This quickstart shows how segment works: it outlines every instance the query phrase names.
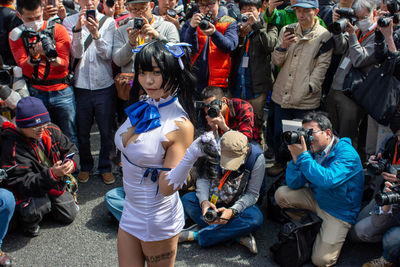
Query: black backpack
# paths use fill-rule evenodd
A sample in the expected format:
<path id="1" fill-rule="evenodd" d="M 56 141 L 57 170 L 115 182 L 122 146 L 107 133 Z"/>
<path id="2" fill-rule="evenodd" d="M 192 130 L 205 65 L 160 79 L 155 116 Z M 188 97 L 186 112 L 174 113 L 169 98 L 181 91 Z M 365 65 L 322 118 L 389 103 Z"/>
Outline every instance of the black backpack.
<path id="1" fill-rule="evenodd" d="M 271 246 L 270 249 L 273 255 L 273 260 L 283 267 L 294 267 L 303 265 L 311 259 L 312 250 L 315 239 L 320 229 L 322 221 L 319 217 L 310 211 L 297 209 L 285 209 L 285 211 L 304 211 L 307 213 L 298 220 L 290 219 L 289 223 L 284 224 L 278 235 L 278 242 Z"/>

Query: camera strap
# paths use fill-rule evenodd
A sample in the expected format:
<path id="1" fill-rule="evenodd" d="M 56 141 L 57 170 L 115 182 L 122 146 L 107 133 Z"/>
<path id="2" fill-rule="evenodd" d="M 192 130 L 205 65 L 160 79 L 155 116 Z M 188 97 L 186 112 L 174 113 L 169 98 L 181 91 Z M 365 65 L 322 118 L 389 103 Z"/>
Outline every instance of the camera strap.
<path id="1" fill-rule="evenodd" d="M 394 156 L 393 155 L 392 165 L 396 165 L 400 164 L 400 157 L 396 162 L 398 147 L 399 141 L 397 140 L 396 142 Z"/>
<path id="2" fill-rule="evenodd" d="M 373 26 L 373 29 L 372 29 L 360 38 L 361 31 L 359 29 L 356 34 L 357 34 L 357 38 L 360 44 L 363 41 L 370 35 L 374 32 L 376 27 L 378 26 L 376 24 L 374 28 Z"/>

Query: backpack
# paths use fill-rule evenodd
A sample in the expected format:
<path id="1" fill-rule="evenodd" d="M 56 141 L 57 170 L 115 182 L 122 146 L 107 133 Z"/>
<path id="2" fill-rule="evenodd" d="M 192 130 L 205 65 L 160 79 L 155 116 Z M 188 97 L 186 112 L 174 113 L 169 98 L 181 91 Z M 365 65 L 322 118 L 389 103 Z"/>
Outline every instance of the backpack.
<path id="1" fill-rule="evenodd" d="M 286 211 L 305 211 L 306 213 L 304 216 L 297 220 L 289 218 L 290 221 L 282 226 L 282 228 L 278 234 L 278 242 L 271 246 L 270 249 L 273 255 L 273 260 L 283 267 L 294 267 L 303 265 L 311 259 L 313 245 L 320 228 L 322 221 L 319 217 L 312 212 L 307 210 L 295 209 L 283 209 Z"/>

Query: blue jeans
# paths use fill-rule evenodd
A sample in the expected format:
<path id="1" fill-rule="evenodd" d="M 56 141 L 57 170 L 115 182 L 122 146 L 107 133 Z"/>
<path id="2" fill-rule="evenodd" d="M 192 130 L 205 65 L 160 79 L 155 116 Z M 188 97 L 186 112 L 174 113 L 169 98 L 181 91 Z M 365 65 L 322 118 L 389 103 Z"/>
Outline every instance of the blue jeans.
<path id="1" fill-rule="evenodd" d="M 4 238 L 7 232 L 9 224 L 14 212 L 15 206 L 15 200 L 13 194 L 9 191 L 5 189 L 1 188 L 0 189 L 0 250 Z"/>
<path id="2" fill-rule="evenodd" d="M 191 192 L 186 194 L 181 198 L 186 216 L 188 216 L 198 225 L 202 228 L 198 233 L 198 244 L 202 247 L 207 247 L 245 236 L 252 232 L 262 225 L 263 219 L 262 213 L 257 205 L 252 205 L 240 213 L 238 217 L 230 219 L 226 224 L 219 225 L 215 224 L 208 225 L 203 219 L 201 207 L 195 192 Z"/>
<path id="3" fill-rule="evenodd" d="M 62 132 L 76 145 L 78 145 L 77 133 L 76 128 L 76 107 L 74 93 L 72 87 L 68 87 L 62 90 L 56 91 L 49 91 L 49 92 L 36 89 L 37 88 L 30 87 L 29 90 L 31 96 L 41 99 L 44 104 L 48 110 L 51 117 L 52 122 L 59 126 Z"/>
<path id="4" fill-rule="evenodd" d="M 383 237 L 383 257 L 388 261 L 397 265 L 400 264 L 400 226 L 396 226 L 398 227 L 393 227 L 386 232 Z"/>
<path id="5" fill-rule="evenodd" d="M 125 193 L 123 187 L 118 187 L 108 191 L 105 195 L 104 200 L 106 205 L 108 209 L 118 221 L 120 221 L 122 214 L 125 198 Z"/>
<path id="6" fill-rule="evenodd" d="M 115 104 L 114 105 L 116 88 L 113 85 L 105 89 L 93 90 L 75 88 L 75 94 L 77 106 L 77 122 L 80 158 L 80 170 L 88 172 L 92 170 L 94 163 L 90 148 L 90 132 L 94 119 L 96 120 L 100 133 L 100 152 L 99 156 L 98 169 L 100 173 L 111 172 L 111 162 L 110 158 L 113 147 L 113 120 Z"/>
<path id="7" fill-rule="evenodd" d="M 282 144 L 281 136 L 283 132 L 282 120 L 302 119 L 304 115 L 312 110 L 289 109 L 282 108 L 281 106 L 273 102 L 273 112 L 274 120 L 273 118 L 274 123 L 273 132 L 274 132 L 273 137 L 273 147 L 275 155 L 275 159 L 277 162 L 282 164 L 285 163 L 285 159 L 283 159 L 280 152 L 280 148 Z"/>

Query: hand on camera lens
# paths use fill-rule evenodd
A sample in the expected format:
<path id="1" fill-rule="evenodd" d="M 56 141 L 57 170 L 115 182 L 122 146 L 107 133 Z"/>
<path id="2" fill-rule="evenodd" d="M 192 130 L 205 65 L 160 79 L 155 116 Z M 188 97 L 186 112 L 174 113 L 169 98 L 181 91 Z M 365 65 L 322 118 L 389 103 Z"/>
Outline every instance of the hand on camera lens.
<path id="1" fill-rule="evenodd" d="M 382 174 L 381 174 L 383 178 L 387 181 L 391 182 L 392 183 L 398 183 L 399 181 L 399 180 L 396 175 L 396 174 L 389 173 L 387 172 L 382 172 Z"/>
<path id="2" fill-rule="evenodd" d="M 340 19 L 340 15 L 335 11 L 339 8 L 335 8 L 333 13 L 332 16 L 332 21 L 333 23 Z"/>
<path id="3" fill-rule="evenodd" d="M 296 144 L 288 145 L 288 148 L 292 156 L 294 162 L 296 163 L 297 161 L 297 157 L 302 153 L 306 151 L 307 151 L 307 146 L 305 142 L 304 136 L 301 136 L 300 138 L 301 142 L 300 144 L 294 143 Z"/>
<path id="4" fill-rule="evenodd" d="M 217 210 L 218 213 L 221 213 L 220 218 L 213 222 L 215 224 L 226 224 L 232 217 L 232 211 L 231 209 L 227 209 L 223 207 L 219 208 Z"/>
<path id="5" fill-rule="evenodd" d="M 160 33 L 151 26 L 146 18 L 142 18 L 144 19 L 144 24 L 140 32 L 145 35 L 149 36 L 152 39 L 157 39 Z"/>
<path id="6" fill-rule="evenodd" d="M 195 13 L 191 19 L 190 21 L 190 25 L 192 28 L 196 28 L 200 23 L 200 22 L 202 19 L 203 15 L 200 13 Z"/>

